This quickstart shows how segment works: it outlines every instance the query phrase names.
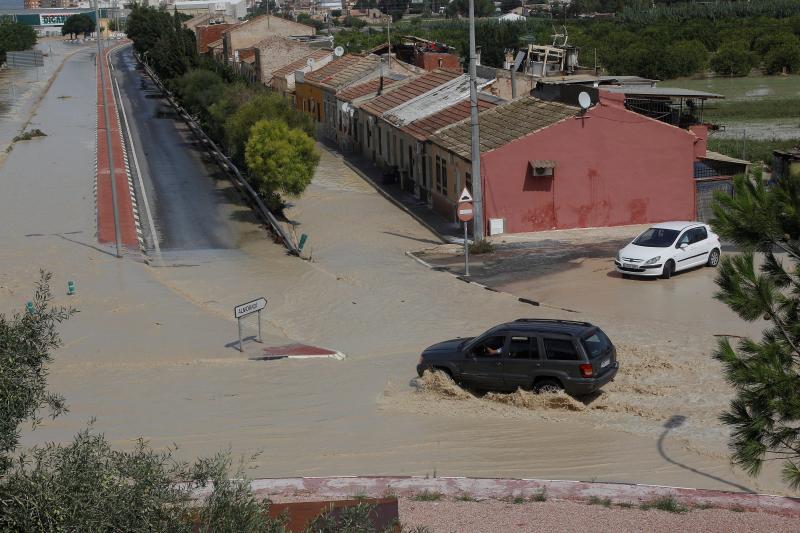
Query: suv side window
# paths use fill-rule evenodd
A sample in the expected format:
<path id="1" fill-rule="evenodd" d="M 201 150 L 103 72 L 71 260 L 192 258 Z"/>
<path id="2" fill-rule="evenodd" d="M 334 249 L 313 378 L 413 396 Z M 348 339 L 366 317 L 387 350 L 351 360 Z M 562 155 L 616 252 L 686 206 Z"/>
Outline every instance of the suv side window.
<path id="1" fill-rule="evenodd" d="M 506 337 L 505 335 L 497 335 L 486 338 L 471 349 L 471 354 L 473 357 L 484 358 L 488 357 L 497 358 L 501 357 L 505 343 Z"/>
<path id="2" fill-rule="evenodd" d="M 508 358 L 515 359 L 521 360 L 526 359 L 539 359 L 538 346 L 538 339 L 525 336 L 512 336 L 510 340 Z"/>
<path id="3" fill-rule="evenodd" d="M 556 339 L 544 338 L 544 344 L 547 360 L 576 361 L 580 360 L 580 357 L 572 341 L 564 339 Z"/>

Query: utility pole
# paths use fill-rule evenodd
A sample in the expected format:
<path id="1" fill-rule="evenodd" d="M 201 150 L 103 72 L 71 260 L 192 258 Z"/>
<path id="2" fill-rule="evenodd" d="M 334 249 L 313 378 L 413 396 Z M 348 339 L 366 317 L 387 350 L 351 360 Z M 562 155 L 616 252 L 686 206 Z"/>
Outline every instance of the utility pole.
<path id="1" fill-rule="evenodd" d="M 105 77 L 105 66 L 103 62 L 103 49 L 101 35 L 100 17 L 99 0 L 95 0 L 95 7 L 96 24 L 98 53 L 98 65 L 99 65 L 104 122 L 106 133 L 106 144 L 111 184 L 111 191 L 113 207 L 113 216 L 115 235 L 116 257 L 121 258 L 121 238 L 117 200 L 117 195 L 111 137 L 109 115 L 107 105 L 107 101 Z"/>
<path id="2" fill-rule="evenodd" d="M 476 77 L 476 52 L 475 33 L 474 0 L 469 0 L 469 43 L 470 47 L 469 54 L 470 99 L 471 117 L 471 169 L 473 193 L 475 212 L 473 226 L 473 238 L 476 243 L 484 238 L 484 212 L 482 202 L 483 193 L 482 188 L 479 135 L 477 82 Z"/>
<path id="3" fill-rule="evenodd" d="M 391 46 L 390 31 L 390 27 L 392 20 L 392 16 L 387 14 L 387 40 L 388 48 L 387 59 L 387 63 L 388 71 L 391 72 Z"/>

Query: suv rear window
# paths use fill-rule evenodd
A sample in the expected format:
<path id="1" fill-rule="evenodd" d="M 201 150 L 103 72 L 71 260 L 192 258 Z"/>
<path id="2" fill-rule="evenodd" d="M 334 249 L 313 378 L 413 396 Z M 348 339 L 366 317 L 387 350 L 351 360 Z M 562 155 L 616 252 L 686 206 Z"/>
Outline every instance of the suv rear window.
<path id="1" fill-rule="evenodd" d="M 591 335 L 582 339 L 581 341 L 589 359 L 594 359 L 601 356 L 606 353 L 611 346 L 611 343 L 607 336 L 602 331 L 598 329 Z"/>
<path id="2" fill-rule="evenodd" d="M 580 359 L 580 358 L 571 340 L 553 339 L 544 338 L 544 342 L 546 354 L 548 360 L 557 360 L 576 361 Z"/>

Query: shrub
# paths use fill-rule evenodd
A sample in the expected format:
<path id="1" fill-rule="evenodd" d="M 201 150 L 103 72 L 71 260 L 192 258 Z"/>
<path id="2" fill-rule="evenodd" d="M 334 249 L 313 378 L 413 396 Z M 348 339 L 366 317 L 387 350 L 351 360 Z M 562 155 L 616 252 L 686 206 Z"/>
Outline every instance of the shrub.
<path id="1" fill-rule="evenodd" d="M 254 186 L 261 194 L 266 195 L 278 191 L 290 195 L 300 195 L 311 181 L 319 159 L 314 140 L 301 130 L 289 128 L 284 122 L 277 120 L 260 120 L 252 127 L 245 149 L 245 157 L 248 170 Z"/>
<path id="2" fill-rule="evenodd" d="M 740 42 L 736 42 L 723 46 L 711 57 L 710 66 L 713 71 L 719 75 L 732 76 L 746 76 L 755 65 L 755 55 L 749 51 L 745 43 Z"/>
<path id="3" fill-rule="evenodd" d="M 681 504 L 672 496 L 666 496 L 644 503 L 639 507 L 643 510 L 655 509 L 675 513 L 684 513 L 688 511 L 687 507 Z"/>
<path id="4" fill-rule="evenodd" d="M 418 493 L 413 496 L 412 500 L 417 501 L 438 501 L 442 499 L 442 494 L 438 492 L 434 491 L 428 491 L 427 489 Z"/>
<path id="5" fill-rule="evenodd" d="M 485 239 L 483 239 L 469 244 L 469 253 L 475 255 L 494 253 L 495 251 L 495 245 L 491 242 Z"/>
<path id="6" fill-rule="evenodd" d="M 789 72 L 797 72 L 800 68 L 800 44 L 794 43 L 786 43 L 770 50 L 764 57 L 764 67 L 767 73 L 772 74 L 780 73 L 784 71 Z"/>

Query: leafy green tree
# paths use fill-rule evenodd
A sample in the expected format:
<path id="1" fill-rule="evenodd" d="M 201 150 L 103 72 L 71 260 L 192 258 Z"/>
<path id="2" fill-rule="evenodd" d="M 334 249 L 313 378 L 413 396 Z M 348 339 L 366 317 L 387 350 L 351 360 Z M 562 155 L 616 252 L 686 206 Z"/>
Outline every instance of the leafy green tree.
<path id="1" fill-rule="evenodd" d="M 46 409 L 53 418 L 66 411 L 63 397 L 46 391 L 47 366 L 52 360 L 52 351 L 61 345 L 61 339 L 56 329 L 57 325 L 76 313 L 72 308 L 51 307 L 52 295 L 49 288 L 51 277 L 49 273 L 41 272 L 32 302 L 32 312 L 15 312 L 10 318 L 0 313 L 0 415 L 0 475 L 10 464 L 10 457 L 16 448 L 19 440 L 19 427 L 26 422 L 35 427 L 42 421 L 41 412 Z"/>
<path id="2" fill-rule="evenodd" d="M 746 76 L 755 65 L 754 54 L 749 51 L 745 43 L 741 42 L 734 42 L 719 49 L 712 57 L 710 61 L 710 66 L 713 71 L 719 75 L 732 76 Z"/>
<path id="3" fill-rule="evenodd" d="M 37 43 L 36 34 L 32 27 L 21 23 L 15 22 L 9 17 L 2 17 L 0 20 L 0 60 L 5 61 L 6 52 L 27 50 L 33 47 Z"/>
<path id="4" fill-rule="evenodd" d="M 306 133 L 309 137 L 313 137 L 315 128 L 312 120 L 306 115 L 293 108 L 286 99 L 275 93 L 263 92 L 243 105 L 232 115 L 226 121 L 224 126 L 225 134 L 225 145 L 230 156 L 239 164 L 244 163 L 245 147 L 251 134 L 252 126 L 261 120 L 278 121 L 286 123 L 289 128 L 300 129 Z"/>
<path id="5" fill-rule="evenodd" d="M 791 73 L 800 70 L 800 43 L 786 43 L 770 50 L 764 57 L 764 68 L 768 74 L 776 74 L 785 71 Z"/>
<path id="6" fill-rule="evenodd" d="M 84 13 L 70 15 L 65 21 L 62 27 L 61 32 L 62 35 L 69 35 L 75 38 L 78 34 L 89 35 L 95 31 L 96 27 L 94 19 Z"/>
<path id="7" fill-rule="evenodd" d="M 224 81 L 216 72 L 200 69 L 194 69 L 172 81 L 171 85 L 185 108 L 192 114 L 205 118 L 209 108 L 222 97 L 226 86 Z"/>
<path id="8" fill-rule="evenodd" d="M 754 476 L 758 474 L 767 460 L 783 460 L 783 478 L 793 490 L 800 488 L 800 175 L 777 179 L 773 186 L 767 187 L 762 180 L 751 180 L 740 175 L 734 179 L 734 195 L 718 195 L 714 208 L 713 229 L 723 238 L 736 244 L 743 253 L 723 258 L 716 281 L 719 288 L 716 297 L 727 305 L 744 320 L 751 322 L 762 318 L 771 322 L 759 341 L 747 338 L 733 346 L 728 338 L 721 340 L 714 355 L 723 365 L 726 379 L 734 388 L 735 396 L 721 420 L 732 429 L 730 444 L 733 450 L 732 460 Z"/>
<path id="9" fill-rule="evenodd" d="M 302 130 L 291 128 L 284 122 L 277 120 L 259 120 L 251 128 L 245 151 L 245 157 L 249 174 L 260 193 L 266 195 L 277 191 L 294 196 L 301 194 L 311 181 L 319 158 L 314 139 Z"/>

